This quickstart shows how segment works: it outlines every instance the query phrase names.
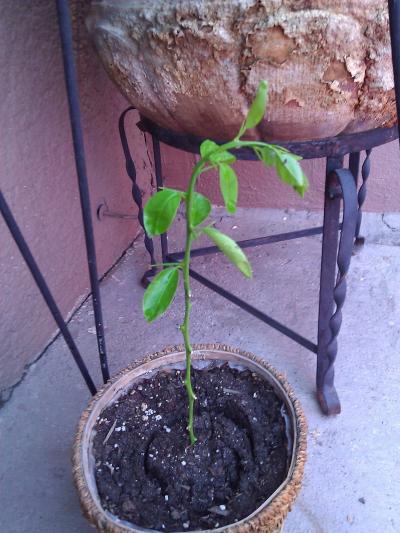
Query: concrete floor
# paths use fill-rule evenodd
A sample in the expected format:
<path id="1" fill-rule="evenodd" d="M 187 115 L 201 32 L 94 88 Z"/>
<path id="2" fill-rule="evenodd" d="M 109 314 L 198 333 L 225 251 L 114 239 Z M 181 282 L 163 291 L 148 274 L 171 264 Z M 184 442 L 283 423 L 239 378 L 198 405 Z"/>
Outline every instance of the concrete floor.
<path id="1" fill-rule="evenodd" d="M 400 215 L 367 215 L 363 225 L 368 244 L 353 258 L 336 369 L 336 381 L 342 404 L 342 415 L 332 418 L 324 417 L 319 411 L 314 394 L 315 356 L 193 281 L 194 302 L 192 336 L 194 342 L 225 342 L 264 356 L 287 376 L 301 400 L 309 422 L 309 448 L 303 489 L 285 525 L 285 533 L 388 533 L 400 531 L 400 417 L 399 412 L 400 354 Z M 58 338 L 32 367 L 0 412 L 0 501 L 2 533 L 85 533 L 92 530 L 81 516 L 77 496 L 71 479 L 70 452 L 75 425 L 90 396 L 62 339 Z M 248 254 L 254 268 L 254 281 L 245 281 L 223 258 L 211 256 L 195 260 L 196 269 L 228 287 L 234 287 L 235 292 L 312 339 L 316 334 L 320 237 L 314 237 L 252 250 Z M 147 262 L 143 244 L 137 243 L 112 271 L 102 285 L 108 349 L 112 374 L 143 354 L 180 341 L 181 296 L 166 316 L 153 325 L 147 325 L 141 315 L 142 290 L 138 282 Z M 320 214 L 260 210 L 241 210 L 236 219 L 215 215 L 219 225 L 238 238 L 253 235 L 262 235 L 321 223 Z M 100 382 L 91 304 L 87 301 L 71 320 L 70 328 L 96 380 Z M 179 225 L 171 239 L 171 248 L 176 250 L 181 230 Z"/>

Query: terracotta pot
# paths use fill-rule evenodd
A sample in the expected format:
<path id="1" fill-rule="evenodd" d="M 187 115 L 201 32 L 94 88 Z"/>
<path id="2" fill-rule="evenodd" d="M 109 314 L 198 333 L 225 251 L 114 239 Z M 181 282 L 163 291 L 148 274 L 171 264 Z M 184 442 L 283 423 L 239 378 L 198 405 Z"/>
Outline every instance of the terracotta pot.
<path id="1" fill-rule="evenodd" d="M 290 465 L 287 477 L 274 494 L 249 516 L 241 521 L 213 531 L 245 532 L 250 531 L 274 532 L 280 527 L 300 489 L 306 455 L 306 424 L 300 404 L 283 376 L 279 374 L 265 361 L 251 354 L 223 345 L 194 345 L 193 361 L 194 366 L 204 368 L 212 362 L 227 362 L 232 365 L 249 369 L 261 375 L 274 389 L 277 395 L 283 400 L 287 415 L 287 430 L 290 458 Z M 156 353 L 134 363 L 116 376 L 92 399 L 80 420 L 75 440 L 73 454 L 73 465 L 74 477 L 79 494 L 82 507 L 87 518 L 102 532 L 113 533 L 150 531 L 121 520 L 102 508 L 95 480 L 92 444 L 96 420 L 107 406 L 114 402 L 138 381 L 143 379 L 148 374 L 166 367 L 183 368 L 185 355 L 183 346 L 167 348 L 162 353 Z"/>
<path id="2" fill-rule="evenodd" d="M 105 68 L 128 99 L 144 115 L 160 125 L 178 132 L 224 140 L 231 138 L 236 134 L 246 114 L 260 80 L 265 78 L 270 84 L 270 101 L 265 119 L 253 134 L 254 138 L 267 138 L 300 140 L 328 137 L 344 132 L 355 132 L 395 124 L 396 115 L 386 0 L 167 0 L 93 0 L 87 24 Z"/>

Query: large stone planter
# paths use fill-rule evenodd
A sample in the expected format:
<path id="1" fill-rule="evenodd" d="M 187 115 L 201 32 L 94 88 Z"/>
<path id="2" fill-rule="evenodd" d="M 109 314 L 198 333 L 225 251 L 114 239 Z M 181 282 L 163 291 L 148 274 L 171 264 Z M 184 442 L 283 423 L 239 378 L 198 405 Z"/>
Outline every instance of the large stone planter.
<path id="1" fill-rule="evenodd" d="M 178 132 L 223 139 L 232 137 L 237 131 L 246 113 L 260 79 L 267 79 L 270 85 L 270 101 L 265 119 L 254 133 L 256 137 L 294 140 L 329 137 L 344 132 L 354 132 L 393 125 L 396 118 L 386 0 L 285 0 L 106 0 L 94 0 L 92 4 L 87 24 L 105 68 L 129 100 L 147 117 L 159 124 Z"/>

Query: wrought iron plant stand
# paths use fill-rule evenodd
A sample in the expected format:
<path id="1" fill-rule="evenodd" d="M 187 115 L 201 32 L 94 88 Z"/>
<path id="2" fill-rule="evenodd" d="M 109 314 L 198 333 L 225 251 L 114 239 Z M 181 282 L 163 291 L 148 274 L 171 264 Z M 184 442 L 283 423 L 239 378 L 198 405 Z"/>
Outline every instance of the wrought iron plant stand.
<path id="1" fill-rule="evenodd" d="M 317 344 L 309 340 L 192 269 L 191 276 L 199 282 L 317 355 L 317 367 L 316 380 L 318 401 L 324 414 L 339 414 L 341 405 L 334 385 L 334 365 L 338 349 L 337 339 L 342 321 L 342 309 L 346 295 L 346 277 L 354 247 L 358 247 L 365 242 L 360 234 L 362 207 L 366 197 L 368 179 L 370 171 L 370 158 L 372 148 L 396 139 L 397 132 L 396 128 L 377 129 L 357 134 L 344 135 L 316 141 L 278 143 L 304 159 L 326 158 L 325 197 L 323 226 L 238 241 L 242 249 L 322 234 L 322 249 Z M 202 139 L 192 136 L 178 134 L 160 127 L 146 118 L 141 118 L 138 126 L 142 132 L 150 134 L 152 138 L 157 190 L 163 186 L 163 174 L 161 154 L 161 143 L 198 155 Z M 127 173 L 132 181 L 132 194 L 139 210 L 138 219 L 144 230 L 145 245 L 152 265 L 156 264 L 154 243 L 146 234 L 143 223 L 143 210 L 141 193 L 136 181 L 136 173 L 125 130 L 125 121 L 128 112 L 135 108 L 131 107 L 122 113 L 119 123 L 119 129 L 126 162 Z M 170 253 L 168 249 L 168 235 L 164 234 L 160 237 L 162 262 L 175 262 L 183 259 L 184 252 Z M 216 245 L 192 250 L 192 258 L 220 252 Z M 259 161 L 251 149 L 242 149 L 234 153 L 239 160 Z M 157 271 L 154 267 L 146 271 L 142 279 L 142 284 L 147 285 L 150 277 Z M 360 156 L 365 150 L 365 157 L 361 170 L 361 184 L 358 190 L 358 180 Z M 343 168 L 344 157 L 349 154 L 349 168 Z M 341 203 L 343 203 L 343 215 L 340 223 Z"/>
<path id="2" fill-rule="evenodd" d="M 338 349 L 337 340 L 341 324 L 343 306 L 346 294 L 346 278 L 354 246 L 362 245 L 363 239 L 360 235 L 361 211 L 366 195 L 366 185 L 370 170 L 370 157 L 372 148 L 398 138 L 398 126 L 391 129 L 378 129 L 367 132 L 308 142 L 279 143 L 306 159 L 325 157 L 326 161 L 324 219 L 322 227 L 301 230 L 242 241 L 240 245 L 245 248 L 322 234 L 322 249 L 319 310 L 317 343 L 312 342 L 226 290 L 192 270 L 192 277 L 317 355 L 317 390 L 319 402 L 324 413 L 333 414 L 340 412 L 340 403 L 334 385 L 334 365 Z M 95 248 L 80 115 L 79 100 L 73 52 L 71 22 L 68 0 L 56 0 L 57 5 L 71 125 L 85 236 L 101 371 L 104 383 L 109 380 L 109 375 Z M 96 387 L 61 313 L 4 197 L 0 190 L 0 211 L 49 309 L 52 314 L 91 393 L 96 393 Z M 159 189 L 163 183 L 160 143 L 164 143 L 189 152 L 198 153 L 201 139 L 176 134 L 159 127 L 148 120 L 142 119 L 139 124 L 140 129 L 152 135 L 157 185 Z M 388 1 L 397 108 L 400 116 L 400 0 Z M 132 181 L 133 196 L 139 210 L 139 221 L 143 227 L 143 210 L 141 193 L 136 182 L 136 173 L 124 127 L 126 115 L 132 108 L 128 108 L 120 118 L 119 127 L 126 163 L 126 169 Z M 177 261 L 182 259 L 183 253 L 169 253 L 167 235 L 162 235 L 161 239 L 162 261 Z M 193 251 L 193 257 L 217 252 L 216 247 L 207 247 Z M 145 236 L 145 246 L 154 265 L 154 246 L 152 240 Z M 249 160 L 254 159 L 253 154 L 245 150 L 240 150 L 236 154 L 239 159 Z M 365 151 L 366 155 L 361 168 L 361 185 L 358 189 L 360 154 Z M 144 282 L 155 273 L 155 269 L 149 269 L 144 276 Z M 344 157 L 349 154 L 349 168 L 343 168 Z M 341 203 L 343 203 L 343 216 L 340 222 Z"/>

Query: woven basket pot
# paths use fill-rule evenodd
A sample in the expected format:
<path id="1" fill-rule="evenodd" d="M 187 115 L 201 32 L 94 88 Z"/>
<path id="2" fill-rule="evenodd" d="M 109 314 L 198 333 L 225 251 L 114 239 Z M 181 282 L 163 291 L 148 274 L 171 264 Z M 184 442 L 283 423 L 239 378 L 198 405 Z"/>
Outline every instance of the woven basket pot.
<path id="1" fill-rule="evenodd" d="M 212 531 L 234 533 L 256 531 L 267 533 L 278 531 L 290 509 L 300 489 L 306 457 L 306 422 L 300 405 L 293 392 L 284 377 L 263 360 L 251 354 L 223 345 L 193 345 L 193 364 L 195 368 L 206 368 L 209 364 L 227 363 L 237 368 L 245 368 L 257 373 L 271 385 L 286 407 L 288 440 L 291 454 L 290 466 L 287 477 L 278 489 L 255 511 L 249 516 L 237 523 L 219 528 Z M 92 453 L 92 442 L 96 420 L 105 407 L 114 402 L 138 381 L 165 367 L 182 368 L 185 360 L 184 346 L 166 348 L 163 352 L 153 354 L 135 362 L 117 375 L 94 397 L 80 419 L 73 449 L 73 465 L 74 479 L 79 492 L 80 500 L 84 513 L 89 520 L 100 532 L 115 533 L 141 532 L 150 531 L 121 520 L 102 508 L 96 485 L 94 471 L 94 459 Z"/>
<path id="2" fill-rule="evenodd" d="M 224 140 L 235 136 L 247 112 L 260 80 L 269 81 L 269 105 L 264 119 L 252 134 L 254 138 L 285 140 L 306 140 L 333 136 L 343 132 L 355 132 L 394 125 L 396 116 L 387 5 L 385 0 L 111 0 L 92 0 L 87 26 L 106 70 L 131 103 L 144 115 L 159 125 L 177 132 Z"/>

